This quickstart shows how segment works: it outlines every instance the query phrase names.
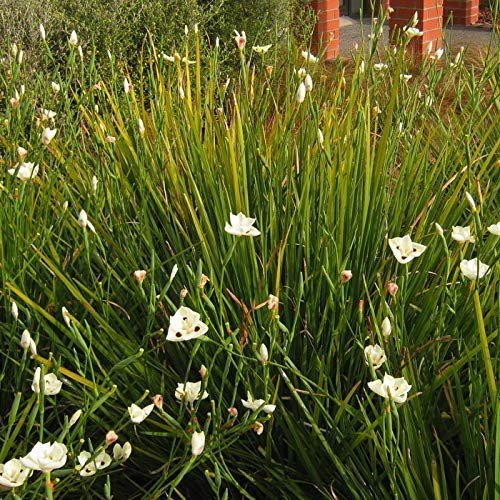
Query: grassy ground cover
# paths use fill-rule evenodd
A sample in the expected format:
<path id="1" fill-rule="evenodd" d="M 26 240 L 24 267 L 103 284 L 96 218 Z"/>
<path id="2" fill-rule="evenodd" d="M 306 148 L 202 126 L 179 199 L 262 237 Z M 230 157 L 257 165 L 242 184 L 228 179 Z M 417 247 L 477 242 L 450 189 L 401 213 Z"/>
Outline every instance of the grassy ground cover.
<path id="1" fill-rule="evenodd" d="M 50 73 L 35 73 L 23 65 L 20 46 L 3 55 L 0 77 L 0 339 L 2 350 L 0 377 L 0 485 L 11 498 L 240 498 L 494 498 L 498 496 L 500 419 L 496 384 L 499 350 L 499 195 L 498 52 L 487 53 L 478 65 L 466 64 L 466 53 L 431 52 L 419 65 L 405 53 L 406 40 L 386 50 L 373 36 L 368 53 L 353 52 L 352 60 L 325 65 L 292 44 L 254 50 L 238 35 L 240 74 L 231 80 L 220 72 L 218 46 L 206 47 L 202 33 L 192 28 L 180 36 L 176 51 L 165 54 L 149 43 L 142 54 L 141 75 L 132 78 L 111 52 L 98 61 L 112 77 L 101 79 L 94 53 L 80 49 L 76 32 L 69 40 L 65 64 L 51 64 L 50 46 L 40 39 Z M 208 51 L 208 65 L 199 55 Z"/>

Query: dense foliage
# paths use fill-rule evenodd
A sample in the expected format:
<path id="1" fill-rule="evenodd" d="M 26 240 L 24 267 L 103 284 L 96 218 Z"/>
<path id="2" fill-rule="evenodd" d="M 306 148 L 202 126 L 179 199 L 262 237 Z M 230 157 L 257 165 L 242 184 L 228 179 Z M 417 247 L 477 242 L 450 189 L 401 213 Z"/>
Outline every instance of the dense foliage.
<path id="1" fill-rule="evenodd" d="M 499 353 L 498 250 L 499 188 L 498 57 L 486 54 L 479 67 L 466 64 L 466 54 L 431 54 L 417 65 L 401 46 L 385 51 L 372 37 L 368 53 L 354 52 L 351 62 L 328 65 L 305 60 L 294 43 L 255 53 L 249 43 L 236 54 L 241 64 L 238 80 L 228 80 L 219 73 L 220 50 L 193 30 L 176 32 L 178 54 L 146 47 L 141 76 L 132 78 L 113 56 L 77 50 L 84 37 L 66 47 L 64 63 L 50 72 L 31 73 L 14 49 L 4 56 L 0 73 L 0 395 L 0 464 L 19 457 L 32 468 L 44 461 L 36 441 L 64 444 L 46 452 L 56 456 L 47 471 L 35 472 L 6 494 L 23 498 L 125 498 L 157 498 L 164 493 L 176 498 L 493 498 L 499 464 L 500 417 L 495 383 Z M 406 380 L 397 382 L 398 398 L 374 382 L 386 373 Z M 114 453 L 112 430 L 133 448 L 130 458 Z M 476 266 L 463 263 L 477 257 L 490 268 L 476 281 Z M 230 213 L 256 218 L 240 228 Z M 50 43 L 37 41 L 44 58 L 51 60 Z M 384 355 L 372 356 L 365 347 L 380 345 Z M 209 70 L 201 72 L 201 54 L 207 51 Z M 185 342 L 171 342 L 168 338 L 203 334 Z M 186 382 L 202 382 L 188 396 Z M 248 393 L 263 404 L 252 405 Z M 412 242 L 395 239 L 410 234 Z"/>

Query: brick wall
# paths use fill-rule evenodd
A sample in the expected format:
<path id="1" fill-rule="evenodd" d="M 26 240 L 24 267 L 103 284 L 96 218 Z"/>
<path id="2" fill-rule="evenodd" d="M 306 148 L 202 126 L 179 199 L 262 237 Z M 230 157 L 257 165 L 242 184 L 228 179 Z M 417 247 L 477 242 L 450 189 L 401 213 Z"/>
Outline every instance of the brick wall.
<path id="1" fill-rule="evenodd" d="M 340 9 L 339 0 L 312 0 L 311 7 L 316 11 L 318 16 L 313 38 L 312 51 L 316 54 L 324 50 L 324 59 L 331 59 L 337 57 L 340 51 Z"/>

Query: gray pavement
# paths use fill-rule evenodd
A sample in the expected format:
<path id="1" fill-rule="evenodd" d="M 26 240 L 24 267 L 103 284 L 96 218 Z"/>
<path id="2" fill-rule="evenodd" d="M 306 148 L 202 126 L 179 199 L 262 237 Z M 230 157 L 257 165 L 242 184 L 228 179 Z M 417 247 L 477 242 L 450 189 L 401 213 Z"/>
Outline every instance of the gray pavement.
<path id="1" fill-rule="evenodd" d="M 484 51 L 491 43 L 493 48 L 498 49 L 499 35 L 492 30 L 477 25 L 472 27 L 457 26 L 445 28 L 446 45 L 452 52 L 456 52 L 460 46 L 468 47 L 469 51 Z M 362 39 L 366 40 L 371 31 L 371 19 L 362 20 L 343 16 L 340 20 L 340 33 L 341 55 L 345 56 L 349 56 L 356 43 L 361 45 Z M 384 32 L 380 44 L 387 44 L 389 31 L 387 23 L 384 27 Z"/>

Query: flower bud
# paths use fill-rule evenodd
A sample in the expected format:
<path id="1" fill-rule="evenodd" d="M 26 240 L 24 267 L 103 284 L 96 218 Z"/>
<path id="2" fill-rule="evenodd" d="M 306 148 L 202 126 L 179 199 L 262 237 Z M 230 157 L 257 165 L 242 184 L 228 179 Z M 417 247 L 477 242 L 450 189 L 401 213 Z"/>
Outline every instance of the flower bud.
<path id="1" fill-rule="evenodd" d="M 18 320 L 19 314 L 18 307 L 16 302 L 12 302 L 11 307 L 11 312 L 12 316 L 16 322 Z"/>
<path id="2" fill-rule="evenodd" d="M 145 131 L 146 131 L 143 120 L 139 118 L 138 121 L 138 126 L 139 132 L 141 136 L 144 135 Z"/>
<path id="3" fill-rule="evenodd" d="M 83 413 L 81 409 L 79 409 L 72 415 L 69 421 L 69 425 L 70 427 L 72 426 L 78 421 L 82 414 Z"/>
<path id="4" fill-rule="evenodd" d="M 258 357 L 262 364 L 266 365 L 268 363 L 269 355 L 267 347 L 265 344 L 261 344 L 260 348 L 259 349 Z"/>
<path id="5" fill-rule="evenodd" d="M 205 378 L 207 374 L 207 368 L 202 364 L 199 370 L 199 374 L 202 379 L 206 379 Z"/>
<path id="6" fill-rule="evenodd" d="M 72 46 L 76 46 L 78 43 L 78 39 L 77 34 L 75 30 L 73 30 L 70 35 L 69 42 Z"/>
<path id="7" fill-rule="evenodd" d="M 264 429 L 264 425 L 260 422 L 259 423 L 258 421 L 253 424 L 253 428 L 254 432 L 258 435 L 260 435 L 263 433 Z"/>
<path id="8" fill-rule="evenodd" d="M 183 300 L 189 293 L 189 292 L 187 288 L 185 287 L 183 287 L 180 292 L 180 296 Z"/>
<path id="9" fill-rule="evenodd" d="M 155 394 L 157 395 L 153 396 L 152 400 L 154 404 L 157 408 L 162 409 L 163 405 L 163 396 L 160 394 Z"/>
<path id="10" fill-rule="evenodd" d="M 45 41 L 46 37 L 46 32 L 44 27 L 43 24 L 41 24 L 39 25 L 39 29 L 40 35 L 42 40 Z"/>
<path id="11" fill-rule="evenodd" d="M 395 296 L 398 291 L 399 288 L 397 284 L 393 282 L 389 282 L 386 287 L 387 289 L 387 290 L 391 296 Z"/>
<path id="12" fill-rule="evenodd" d="M 203 452 L 205 445 L 205 435 L 203 431 L 199 432 L 194 432 L 192 437 L 191 444 L 192 452 L 193 456 L 199 456 Z"/>
<path id="13" fill-rule="evenodd" d="M 340 277 L 341 283 L 345 283 L 351 280 L 353 276 L 352 271 L 350 270 L 344 270 L 340 273 Z"/>
<path id="14" fill-rule="evenodd" d="M 106 437 L 106 443 L 109 445 L 113 443 L 118 440 L 118 436 L 115 432 L 114 430 L 111 430 L 107 432 Z"/>
<path id="15" fill-rule="evenodd" d="M 200 281 L 198 286 L 203 289 L 208 282 L 210 282 L 210 279 L 204 274 L 202 274 L 200 278 Z"/>
<path id="16" fill-rule="evenodd" d="M 465 195 L 468 202 L 473 212 L 474 211 L 476 210 L 476 206 L 475 202 L 473 198 L 469 192 L 466 192 Z"/>
<path id="17" fill-rule="evenodd" d="M 306 95 L 307 90 L 305 85 L 304 82 L 301 82 L 298 88 L 296 95 L 296 101 L 300 104 L 304 102 Z"/>
<path id="18" fill-rule="evenodd" d="M 236 418 L 238 416 L 238 412 L 237 408 L 233 407 L 229 408 L 228 407 L 228 412 L 231 417 Z"/>
<path id="19" fill-rule="evenodd" d="M 22 333 L 20 344 L 21 347 L 26 350 L 30 347 L 31 339 L 32 341 L 31 336 L 28 330 L 26 328 Z"/>
<path id="20" fill-rule="evenodd" d="M 392 331 L 392 326 L 389 317 L 385 317 L 383 321 L 382 322 L 382 334 L 386 339 L 390 336 Z"/>
<path id="21" fill-rule="evenodd" d="M 267 305 L 269 310 L 278 310 L 279 306 L 279 299 L 277 296 L 270 294 L 268 298 Z"/>
<path id="22" fill-rule="evenodd" d="M 435 222 L 435 227 L 437 232 L 439 236 L 443 236 L 444 232 L 443 229 L 439 223 Z"/>
<path id="23" fill-rule="evenodd" d="M 71 317 L 67 308 L 63 306 L 61 312 L 62 310 L 62 316 L 64 321 L 68 327 L 70 327 L 71 319 Z"/>
<path id="24" fill-rule="evenodd" d="M 136 270 L 135 272 L 134 270 L 133 276 L 136 281 L 136 282 L 141 283 L 143 282 L 147 274 L 147 271 L 143 270 Z"/>

